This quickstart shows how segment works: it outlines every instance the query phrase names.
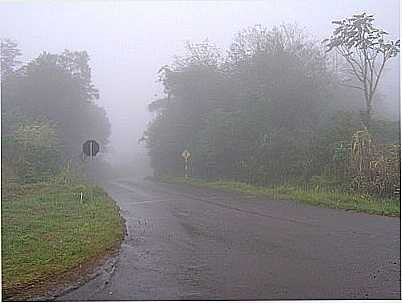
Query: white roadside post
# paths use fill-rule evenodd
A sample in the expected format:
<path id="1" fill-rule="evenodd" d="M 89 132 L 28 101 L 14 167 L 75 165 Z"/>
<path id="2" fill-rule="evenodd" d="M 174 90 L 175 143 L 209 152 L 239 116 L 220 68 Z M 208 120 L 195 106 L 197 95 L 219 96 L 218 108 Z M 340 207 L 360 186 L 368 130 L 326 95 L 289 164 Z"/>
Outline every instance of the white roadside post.
<path id="1" fill-rule="evenodd" d="M 181 153 L 183 154 L 181 154 L 185 161 L 184 170 L 184 174 L 186 180 L 188 177 L 188 160 L 191 156 L 191 153 L 187 150 L 186 149 Z"/>

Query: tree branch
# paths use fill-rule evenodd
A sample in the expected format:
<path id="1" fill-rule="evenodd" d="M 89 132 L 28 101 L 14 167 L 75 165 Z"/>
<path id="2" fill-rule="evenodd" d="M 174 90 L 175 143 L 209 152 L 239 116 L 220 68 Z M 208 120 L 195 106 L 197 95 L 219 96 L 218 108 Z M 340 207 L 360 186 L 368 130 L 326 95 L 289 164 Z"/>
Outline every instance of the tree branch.
<path id="1" fill-rule="evenodd" d="M 389 57 L 387 58 L 386 54 L 385 53 L 384 51 L 383 56 L 383 60 L 379 71 L 378 74 L 377 78 L 376 78 L 374 87 L 373 92 L 373 96 L 375 92 L 379 82 L 379 80 L 383 71 L 383 69 L 387 60 L 388 59 L 389 59 Z"/>
<path id="2" fill-rule="evenodd" d="M 341 56 L 345 58 L 350 65 L 352 69 L 354 74 L 358 79 L 359 81 L 363 82 L 363 80 L 361 76 L 356 69 L 356 67 L 354 63 L 348 58 L 347 53 L 343 53 L 342 50 L 341 50 L 337 47 L 336 49 Z"/>
<path id="3" fill-rule="evenodd" d="M 353 88 L 358 89 L 364 91 L 364 89 L 362 87 L 351 85 L 345 83 L 341 83 L 342 86 Z"/>

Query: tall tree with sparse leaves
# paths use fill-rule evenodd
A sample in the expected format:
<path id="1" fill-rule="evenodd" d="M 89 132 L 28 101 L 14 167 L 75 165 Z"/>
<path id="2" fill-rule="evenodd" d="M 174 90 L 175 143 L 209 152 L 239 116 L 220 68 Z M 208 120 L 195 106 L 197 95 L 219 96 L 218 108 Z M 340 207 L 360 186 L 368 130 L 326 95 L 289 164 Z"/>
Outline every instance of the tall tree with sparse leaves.
<path id="1" fill-rule="evenodd" d="M 344 84 L 348 86 L 362 91 L 365 103 L 365 110 L 361 112 L 362 123 L 366 128 L 370 128 L 373 98 L 378 87 L 379 82 L 383 74 L 386 63 L 392 58 L 398 55 L 400 48 L 400 40 L 393 41 L 384 39 L 388 32 L 373 26 L 374 16 L 364 13 L 360 15 L 354 15 L 350 18 L 331 22 L 337 26 L 330 38 L 323 41 L 326 44 L 327 52 L 334 50 L 345 59 L 349 68 L 345 71 L 353 78 L 346 80 Z"/>

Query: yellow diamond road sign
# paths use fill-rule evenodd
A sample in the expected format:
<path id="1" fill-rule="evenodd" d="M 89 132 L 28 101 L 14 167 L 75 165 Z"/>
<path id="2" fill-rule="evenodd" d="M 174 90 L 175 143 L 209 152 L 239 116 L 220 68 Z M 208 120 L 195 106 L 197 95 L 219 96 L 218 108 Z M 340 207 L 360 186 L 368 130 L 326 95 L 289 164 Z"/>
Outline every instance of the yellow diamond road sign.
<path id="1" fill-rule="evenodd" d="M 191 156 L 190 152 L 188 150 L 184 150 L 182 153 L 182 157 L 186 160 L 188 160 Z"/>

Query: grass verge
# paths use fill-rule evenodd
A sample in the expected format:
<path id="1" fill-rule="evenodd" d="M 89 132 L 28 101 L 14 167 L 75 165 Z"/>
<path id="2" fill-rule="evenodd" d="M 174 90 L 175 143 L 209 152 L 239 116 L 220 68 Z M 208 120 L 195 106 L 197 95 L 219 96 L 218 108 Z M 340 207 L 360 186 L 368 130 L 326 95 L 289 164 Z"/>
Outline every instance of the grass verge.
<path id="1" fill-rule="evenodd" d="M 266 187 L 258 186 L 232 181 L 209 181 L 201 179 L 195 179 L 191 178 L 187 179 L 180 177 L 165 177 L 160 178 L 160 182 L 180 184 L 189 184 L 195 186 L 222 190 L 267 197 L 278 200 L 292 200 L 305 203 L 312 205 L 338 209 L 342 209 L 371 214 L 400 217 L 400 199 L 381 199 L 370 196 L 362 195 L 334 190 L 332 191 L 327 191 L 308 189 L 301 187 L 287 185 L 287 186 Z"/>
<path id="2" fill-rule="evenodd" d="M 25 300 L 46 290 L 48 284 L 67 277 L 69 272 L 79 269 L 98 258 L 106 255 L 117 248 L 124 237 L 124 223 L 119 214 L 119 210 L 115 203 L 101 188 L 88 185 L 71 185 L 48 183 L 41 183 L 29 185 L 14 185 L 2 189 L 2 285 L 3 299 L 12 300 Z M 83 192 L 83 198 L 81 202 L 81 192 Z"/>

